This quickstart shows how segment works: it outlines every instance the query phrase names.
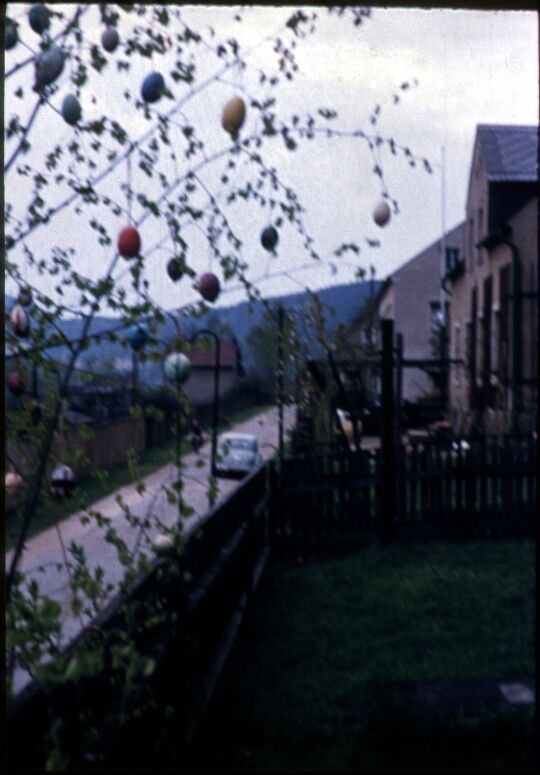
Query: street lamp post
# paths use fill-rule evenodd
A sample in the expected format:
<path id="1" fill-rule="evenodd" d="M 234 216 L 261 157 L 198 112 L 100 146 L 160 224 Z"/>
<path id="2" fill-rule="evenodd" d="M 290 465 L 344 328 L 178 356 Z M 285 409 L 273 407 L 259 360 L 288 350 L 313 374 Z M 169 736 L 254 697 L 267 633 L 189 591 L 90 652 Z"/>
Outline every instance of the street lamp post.
<path id="1" fill-rule="evenodd" d="M 201 335 L 209 336 L 213 338 L 215 342 L 215 357 L 214 380 L 213 422 L 212 439 L 211 466 L 211 473 L 214 477 L 216 470 L 217 448 L 217 439 L 219 416 L 219 389 L 220 359 L 220 339 L 216 333 L 208 329 L 200 329 L 193 334 L 190 340 L 193 344 Z"/>
<path id="2" fill-rule="evenodd" d="M 176 456 L 177 476 L 178 498 L 178 508 L 179 526 L 181 523 L 181 514 L 182 506 L 181 485 L 182 481 L 181 466 L 181 405 L 180 390 L 182 382 L 180 375 L 180 370 L 177 365 L 174 371 L 174 382 L 176 389 Z M 175 350 L 179 353 L 181 339 L 180 328 L 180 324 L 175 315 L 171 313 L 167 313 L 174 323 L 176 330 Z"/>

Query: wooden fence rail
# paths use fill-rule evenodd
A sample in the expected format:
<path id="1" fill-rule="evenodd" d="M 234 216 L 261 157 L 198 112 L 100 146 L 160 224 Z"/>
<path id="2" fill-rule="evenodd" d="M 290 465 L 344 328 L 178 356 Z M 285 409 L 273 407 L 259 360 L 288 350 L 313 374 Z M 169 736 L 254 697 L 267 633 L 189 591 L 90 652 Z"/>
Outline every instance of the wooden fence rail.
<path id="1" fill-rule="evenodd" d="M 165 766 L 172 760 L 180 762 L 192 738 L 211 695 L 269 554 L 268 527 L 270 500 L 267 485 L 267 467 L 261 466 L 227 499 L 206 515 L 189 539 L 182 553 L 174 559 L 157 558 L 150 572 L 140 577 L 129 594 L 116 597 L 93 623 L 92 629 L 79 635 L 62 653 L 67 658 L 84 648 L 104 644 L 104 669 L 89 681 L 70 682 L 50 692 L 33 680 L 17 697 L 8 713 L 8 772 L 14 772 L 28 768 L 43 768 L 46 757 L 47 733 L 51 713 L 62 721 L 62 729 L 57 733 L 75 766 L 88 766 L 90 755 L 112 766 L 155 767 L 157 753 L 149 741 L 162 735 L 175 744 L 175 751 L 163 753 Z M 156 668 L 152 674 L 135 680 L 126 701 L 125 683 L 115 687 L 114 680 L 121 678 L 121 671 L 111 665 L 112 648 L 122 630 L 145 658 L 154 660 Z M 128 723 L 124 712 L 128 707 L 143 706 L 150 696 L 158 708 L 172 707 L 174 711 L 164 726 L 163 713 L 148 709 Z M 96 726 L 99 747 L 88 752 L 83 732 L 90 725 Z M 160 610 L 166 616 L 154 625 L 150 624 Z M 87 714 L 85 723 L 81 723 L 81 714 Z"/>
<path id="2" fill-rule="evenodd" d="M 391 532 L 396 540 L 419 539 L 478 539 L 484 537 L 520 537 L 534 535 L 536 526 L 537 488 L 537 444 L 531 435 L 504 435 L 479 439 L 433 440 L 397 446 L 393 481 L 388 486 L 395 488 Z M 282 555 L 302 556 L 338 552 L 346 548 L 354 550 L 374 537 L 383 535 L 382 514 L 384 506 L 381 450 L 283 460 L 279 482 L 279 521 L 277 543 Z"/>

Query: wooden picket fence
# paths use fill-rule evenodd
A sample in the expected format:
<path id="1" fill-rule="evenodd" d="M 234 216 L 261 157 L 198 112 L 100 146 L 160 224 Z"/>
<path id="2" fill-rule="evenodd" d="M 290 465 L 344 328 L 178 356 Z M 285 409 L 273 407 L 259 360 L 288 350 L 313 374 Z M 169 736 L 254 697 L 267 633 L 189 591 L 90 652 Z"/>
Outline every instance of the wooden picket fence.
<path id="1" fill-rule="evenodd" d="M 172 564 L 157 558 L 150 572 L 141 576 L 129 593 L 116 597 L 86 632 L 81 633 L 63 652 L 68 657 L 93 638 L 105 643 L 105 668 L 98 676 L 49 691 L 34 681 L 24 689 L 8 712 L 8 771 L 43 769 L 50 718 L 61 719 L 60 737 L 71 754 L 73 764 L 92 768 L 83 748 L 84 730 L 81 713 L 89 714 L 98 729 L 98 761 L 114 767 L 154 767 L 181 763 L 199 724 L 272 549 L 279 556 L 308 558 L 355 551 L 379 536 L 388 541 L 388 503 L 396 504 L 389 523 L 394 540 L 471 539 L 536 535 L 537 480 L 537 447 L 531 436 L 467 439 L 468 448 L 454 447 L 452 441 L 429 441 L 395 449 L 394 499 L 388 499 L 383 491 L 384 471 L 383 450 L 286 459 L 265 464 L 246 479 L 242 486 L 206 515 Z M 122 678 L 111 664 L 111 645 L 122 631 L 145 657 L 154 659 L 156 667 L 130 694 L 128 706 L 143 707 L 145 698 L 152 697 L 157 709 L 172 707 L 172 716 L 164 727 L 163 713 L 145 710 L 138 719 L 110 724 L 110 713 L 127 709 L 122 684 L 115 686 L 112 679 Z M 175 747 L 158 761 L 155 745 L 148 743 L 162 735 Z M 151 625 L 158 610 L 167 612 L 164 621 Z"/>
<path id="2" fill-rule="evenodd" d="M 393 482 L 395 510 L 391 515 L 391 532 L 395 540 L 422 539 L 454 539 L 458 540 L 502 537 L 515 538 L 535 535 L 537 502 L 537 444 L 531 435 L 503 435 L 478 439 L 430 440 L 399 446 L 395 451 L 396 464 Z M 282 555 L 307 556 L 354 550 L 382 534 L 383 499 L 382 450 L 374 450 L 284 460 L 278 476 L 277 545 Z"/>

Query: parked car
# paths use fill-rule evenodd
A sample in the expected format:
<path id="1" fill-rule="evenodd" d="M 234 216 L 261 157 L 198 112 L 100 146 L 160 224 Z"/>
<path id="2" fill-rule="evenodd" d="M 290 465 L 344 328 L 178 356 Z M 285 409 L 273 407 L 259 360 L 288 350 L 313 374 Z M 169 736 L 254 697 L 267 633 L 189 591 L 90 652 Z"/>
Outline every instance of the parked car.
<path id="1" fill-rule="evenodd" d="M 216 464 L 216 476 L 243 476 L 259 466 L 262 462 L 262 457 L 259 450 L 257 440 L 254 435 L 239 433 L 225 433 L 218 438 L 218 454 Z"/>

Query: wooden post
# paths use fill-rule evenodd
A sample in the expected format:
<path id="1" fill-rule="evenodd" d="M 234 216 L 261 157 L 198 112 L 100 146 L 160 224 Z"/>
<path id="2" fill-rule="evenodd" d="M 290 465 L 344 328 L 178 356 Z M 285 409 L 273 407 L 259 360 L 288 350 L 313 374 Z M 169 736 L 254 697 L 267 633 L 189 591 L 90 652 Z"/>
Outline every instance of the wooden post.
<path id="1" fill-rule="evenodd" d="M 512 347 L 512 428 L 514 432 L 519 431 L 519 417 L 521 409 L 521 351 L 522 343 L 521 338 L 523 333 L 521 323 L 521 269 L 517 250 L 513 249 L 512 270 Z"/>
<path id="2" fill-rule="evenodd" d="M 382 336 L 382 436 L 381 440 L 382 460 L 382 487 L 381 536 L 383 543 L 388 544 L 393 540 L 394 532 L 395 500 L 395 402 L 393 379 L 393 342 L 394 324 L 392 320 L 383 320 L 381 324 Z"/>
<path id="3" fill-rule="evenodd" d="M 278 412 L 278 436 L 279 460 L 282 461 L 283 457 L 283 448 L 284 444 L 283 433 L 283 407 L 284 375 L 284 349 L 283 345 L 284 327 L 284 312 L 283 305 L 279 303 L 278 310 L 278 352 L 277 375 L 278 381 L 277 390 Z"/>
<path id="4" fill-rule="evenodd" d="M 402 400 L 403 365 L 403 336 L 401 333 L 397 333 L 396 338 L 396 424 L 396 444 L 399 446 L 401 442 Z"/>

